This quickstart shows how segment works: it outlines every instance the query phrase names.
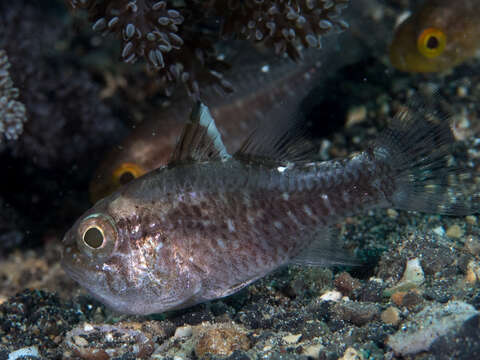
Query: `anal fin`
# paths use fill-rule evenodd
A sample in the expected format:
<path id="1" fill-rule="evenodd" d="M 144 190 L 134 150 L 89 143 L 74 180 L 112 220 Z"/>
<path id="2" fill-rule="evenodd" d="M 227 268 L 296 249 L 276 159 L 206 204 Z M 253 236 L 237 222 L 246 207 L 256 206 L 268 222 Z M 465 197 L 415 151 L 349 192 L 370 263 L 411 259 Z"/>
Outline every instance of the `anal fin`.
<path id="1" fill-rule="evenodd" d="M 358 266 L 362 264 L 351 255 L 347 250 L 343 249 L 339 243 L 338 237 L 335 231 L 334 232 L 330 226 L 326 228 L 321 228 L 308 237 L 311 237 L 310 245 L 297 256 L 290 261 L 290 264 L 313 266 L 321 266 L 325 267 L 339 265 Z"/>

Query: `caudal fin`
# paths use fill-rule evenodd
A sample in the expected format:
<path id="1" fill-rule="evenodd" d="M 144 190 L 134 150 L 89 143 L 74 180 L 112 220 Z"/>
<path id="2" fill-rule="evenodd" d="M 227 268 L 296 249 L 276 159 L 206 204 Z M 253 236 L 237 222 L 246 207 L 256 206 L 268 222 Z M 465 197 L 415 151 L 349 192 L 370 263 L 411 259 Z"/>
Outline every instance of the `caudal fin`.
<path id="1" fill-rule="evenodd" d="M 433 110 L 418 100 L 410 102 L 406 108 L 395 116 L 392 126 L 381 135 L 375 142 L 373 149 L 376 157 L 383 160 L 393 172 L 395 190 L 391 200 L 394 207 L 400 209 L 451 215 L 465 215 L 479 212 L 480 197 L 478 188 L 475 184 L 473 170 L 458 164 L 452 153 L 452 147 L 454 140 L 450 127 L 450 118 L 446 115 L 437 110 Z"/>

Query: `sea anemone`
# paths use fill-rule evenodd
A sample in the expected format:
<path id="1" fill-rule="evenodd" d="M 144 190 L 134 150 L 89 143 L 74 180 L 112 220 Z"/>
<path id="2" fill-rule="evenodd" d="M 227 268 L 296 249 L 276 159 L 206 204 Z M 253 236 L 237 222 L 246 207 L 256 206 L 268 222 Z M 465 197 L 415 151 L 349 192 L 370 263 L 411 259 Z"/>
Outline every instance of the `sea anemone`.
<path id="1" fill-rule="evenodd" d="M 93 29 L 106 34 L 115 34 L 122 42 L 121 59 L 130 64 L 141 58 L 145 59 L 150 70 L 156 71 L 164 82 L 171 85 L 166 87 L 168 95 L 174 83 L 184 83 L 192 96 L 199 96 L 199 82 L 220 84 L 227 92 L 232 90 L 230 83 L 223 78 L 222 71 L 227 66 L 218 57 L 216 46 L 220 37 L 238 37 L 273 48 L 278 56 L 287 53 L 293 60 L 298 60 L 302 57 L 301 48 L 321 48 L 321 36 L 333 30 L 343 30 L 348 26 L 339 16 L 342 9 L 347 6 L 349 0 L 247 0 L 243 1 L 227 0 L 188 0 L 180 1 L 164 0 L 160 1 L 148 0 L 66 0 L 73 9 L 82 8 L 87 10 Z"/>
<path id="2" fill-rule="evenodd" d="M 157 72 L 168 84 L 180 82 L 184 83 L 191 94 L 198 97 L 199 91 L 198 79 L 219 79 L 225 90 L 229 90 L 229 84 L 225 82 L 216 68 L 221 62 L 217 60 L 214 48 L 214 40 L 209 38 L 205 33 L 199 34 L 196 22 L 199 16 L 192 16 L 193 11 L 181 7 L 177 8 L 165 1 L 137 0 L 69 0 L 71 7 L 86 9 L 93 24 L 92 28 L 105 34 L 114 34 L 121 39 L 123 46 L 121 53 L 122 60 L 127 63 L 134 63 L 140 58 L 144 58 L 147 62 L 149 70 Z M 189 26 L 184 26 L 184 14 L 189 18 Z M 166 87 L 166 93 L 170 93 L 171 87 Z"/>

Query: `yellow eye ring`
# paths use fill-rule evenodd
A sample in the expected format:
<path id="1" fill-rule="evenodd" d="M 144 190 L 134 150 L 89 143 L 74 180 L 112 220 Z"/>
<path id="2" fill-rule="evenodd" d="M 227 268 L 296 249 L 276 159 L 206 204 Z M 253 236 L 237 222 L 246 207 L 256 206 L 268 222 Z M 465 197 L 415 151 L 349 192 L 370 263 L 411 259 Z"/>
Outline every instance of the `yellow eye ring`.
<path id="1" fill-rule="evenodd" d="M 440 55 L 445 49 L 446 45 L 446 36 L 444 32 L 439 29 L 435 28 L 427 28 L 421 32 L 417 40 L 417 47 L 421 54 L 427 58 L 431 59 L 436 57 Z"/>
<path id="2" fill-rule="evenodd" d="M 139 177 L 145 174 L 145 170 L 137 164 L 133 163 L 123 163 L 113 171 L 113 179 L 117 186 L 123 185 L 134 179 Z"/>

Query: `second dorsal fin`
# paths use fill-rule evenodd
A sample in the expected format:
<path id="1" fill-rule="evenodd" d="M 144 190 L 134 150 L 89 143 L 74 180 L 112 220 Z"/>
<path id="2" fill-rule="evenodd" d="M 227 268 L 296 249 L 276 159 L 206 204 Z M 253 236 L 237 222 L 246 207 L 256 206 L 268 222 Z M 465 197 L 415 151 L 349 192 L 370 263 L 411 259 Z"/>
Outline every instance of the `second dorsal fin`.
<path id="1" fill-rule="evenodd" d="M 186 124 L 180 137 L 177 143 L 169 165 L 187 162 L 196 162 L 213 161 L 217 160 L 221 161 L 231 157 L 228 153 L 221 139 L 221 136 L 218 130 L 207 106 L 199 101 L 194 106 L 191 115 L 190 121 Z"/>
<path id="2" fill-rule="evenodd" d="M 309 138 L 304 117 L 301 113 L 296 99 L 289 99 L 278 99 L 276 104 L 265 114 L 264 119 L 246 140 L 235 156 L 238 158 L 267 158 L 279 161 L 300 161 L 313 160 L 318 150 Z"/>

